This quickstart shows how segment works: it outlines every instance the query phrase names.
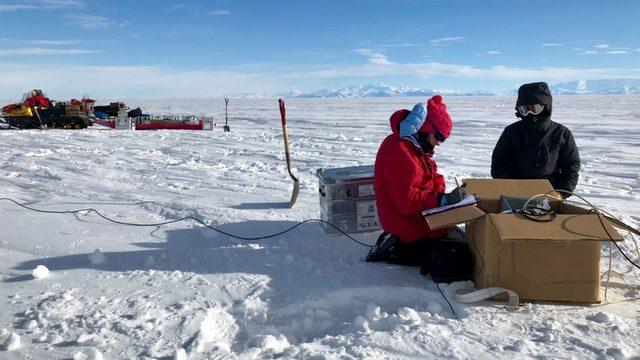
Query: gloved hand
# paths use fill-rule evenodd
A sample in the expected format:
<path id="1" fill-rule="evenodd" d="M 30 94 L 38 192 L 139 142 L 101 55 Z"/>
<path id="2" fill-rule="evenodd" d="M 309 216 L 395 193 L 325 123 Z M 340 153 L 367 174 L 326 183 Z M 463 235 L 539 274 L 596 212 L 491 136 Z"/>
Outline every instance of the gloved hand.
<path id="1" fill-rule="evenodd" d="M 459 186 L 454 189 L 449 193 L 442 193 L 440 196 L 439 206 L 453 205 L 463 200 L 466 196 L 466 184 L 462 184 L 464 185 Z"/>

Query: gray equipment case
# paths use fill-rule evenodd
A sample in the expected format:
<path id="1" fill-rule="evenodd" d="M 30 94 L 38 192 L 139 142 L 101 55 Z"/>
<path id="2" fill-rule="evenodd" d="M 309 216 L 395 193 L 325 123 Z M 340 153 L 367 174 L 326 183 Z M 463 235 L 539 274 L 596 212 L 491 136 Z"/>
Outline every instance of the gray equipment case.
<path id="1" fill-rule="evenodd" d="M 319 182 L 319 194 L 321 214 L 321 219 L 330 223 L 347 233 L 363 233 L 381 230 L 377 212 L 373 185 L 374 179 L 373 175 L 374 169 L 373 165 L 326 169 L 321 168 L 316 171 Z M 325 232 L 331 235 L 339 235 L 340 231 L 327 224 L 322 224 Z"/>

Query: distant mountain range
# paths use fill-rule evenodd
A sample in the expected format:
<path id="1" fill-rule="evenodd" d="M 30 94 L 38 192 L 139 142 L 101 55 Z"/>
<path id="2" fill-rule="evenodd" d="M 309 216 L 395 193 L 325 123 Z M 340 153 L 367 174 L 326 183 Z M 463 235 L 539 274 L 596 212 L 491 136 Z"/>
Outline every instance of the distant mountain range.
<path id="1" fill-rule="evenodd" d="M 439 94 L 451 96 L 489 96 L 498 94 L 483 90 L 469 91 L 462 91 L 442 89 L 421 89 L 402 86 L 398 87 L 381 84 L 371 84 L 367 85 L 352 86 L 339 89 L 323 89 L 307 93 L 297 92 L 292 92 L 281 94 L 277 96 L 292 98 L 351 98 L 374 97 L 427 97 L 435 94 Z M 576 94 L 640 94 L 640 79 L 607 79 L 605 80 L 585 80 L 566 82 L 550 85 L 551 91 L 555 94 L 571 95 Z M 512 90 L 507 94 L 517 94 L 517 90 Z"/>
<path id="2" fill-rule="evenodd" d="M 398 87 L 390 86 L 382 84 L 370 84 L 368 85 L 363 85 L 347 87 L 339 89 L 322 89 L 308 93 L 292 92 L 280 95 L 284 97 L 297 98 L 349 98 L 372 97 L 416 97 L 433 96 L 434 94 L 468 96 L 473 95 L 496 95 L 490 92 L 484 91 L 461 92 L 453 90 L 421 89 L 402 86 Z"/>
<path id="3" fill-rule="evenodd" d="M 556 94 L 640 94 L 640 79 L 608 79 L 604 80 L 591 80 L 564 82 L 551 86 L 551 90 Z"/>

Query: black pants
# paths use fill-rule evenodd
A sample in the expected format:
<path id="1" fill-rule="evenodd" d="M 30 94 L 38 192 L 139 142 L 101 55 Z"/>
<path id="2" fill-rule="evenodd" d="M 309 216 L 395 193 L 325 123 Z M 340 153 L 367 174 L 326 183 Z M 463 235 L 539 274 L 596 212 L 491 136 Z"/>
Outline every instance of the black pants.
<path id="1" fill-rule="evenodd" d="M 427 237 L 419 239 L 409 243 L 405 243 L 398 237 L 390 233 L 382 233 L 378 239 L 377 243 L 371 250 L 367 256 L 366 261 L 371 262 L 378 262 L 382 261 L 390 263 L 411 266 L 420 266 L 424 264 L 429 254 L 437 244 L 444 239 L 459 240 L 464 241 L 464 233 L 458 227 L 453 227 L 450 233 L 441 238 L 433 238 Z"/>
<path id="2" fill-rule="evenodd" d="M 371 262 L 386 262 L 396 264 L 411 266 L 419 266 L 424 263 L 428 254 L 433 247 L 441 239 L 431 238 L 424 238 L 416 240 L 410 243 L 405 243 L 398 237 L 389 233 L 382 233 L 378 239 L 376 245 L 372 248 L 367 256 L 366 261 Z"/>

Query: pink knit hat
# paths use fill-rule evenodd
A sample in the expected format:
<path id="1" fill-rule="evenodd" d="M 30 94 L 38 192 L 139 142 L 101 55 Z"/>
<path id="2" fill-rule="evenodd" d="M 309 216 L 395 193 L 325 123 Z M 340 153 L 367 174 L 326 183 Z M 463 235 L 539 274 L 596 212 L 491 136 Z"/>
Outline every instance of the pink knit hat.
<path id="1" fill-rule="evenodd" d="M 442 101 L 442 97 L 439 95 L 435 95 L 427 101 L 427 113 L 426 120 L 419 130 L 423 132 L 435 134 L 440 132 L 446 139 L 450 136 L 452 129 L 452 120 L 447 111 L 446 104 Z"/>

